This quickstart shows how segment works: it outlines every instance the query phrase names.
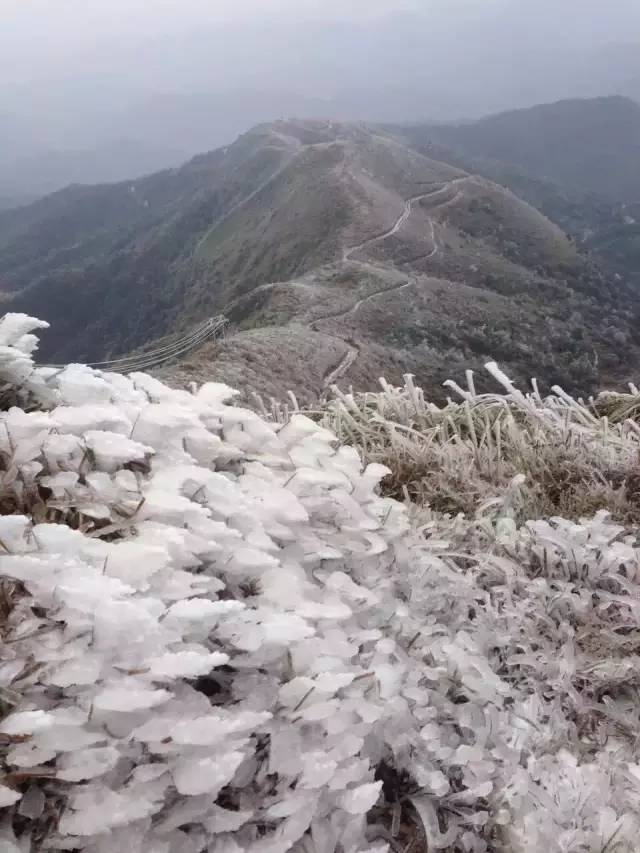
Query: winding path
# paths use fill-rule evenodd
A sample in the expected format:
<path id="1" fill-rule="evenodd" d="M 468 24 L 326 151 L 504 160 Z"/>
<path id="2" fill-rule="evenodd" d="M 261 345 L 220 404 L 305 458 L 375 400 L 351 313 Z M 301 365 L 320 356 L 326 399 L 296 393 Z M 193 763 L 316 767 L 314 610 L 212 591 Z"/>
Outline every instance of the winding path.
<path id="1" fill-rule="evenodd" d="M 414 203 L 431 195 L 430 194 L 420 194 L 411 197 L 405 201 L 404 210 L 391 229 L 383 233 L 368 239 L 354 246 L 346 248 L 343 253 L 343 260 L 347 261 L 351 260 L 352 255 L 378 242 L 380 242 L 396 234 L 400 230 L 410 217 Z"/>
<path id="2" fill-rule="evenodd" d="M 417 194 L 405 200 L 404 209 L 393 226 L 383 233 L 370 238 L 354 246 L 346 248 L 343 253 L 343 261 L 350 261 L 355 253 L 397 234 L 410 217 L 414 203 L 426 199 L 436 201 L 438 197 L 449 192 L 452 187 L 469 180 L 472 176 L 466 175 L 447 182 L 439 189 L 431 192 Z M 435 222 L 429 215 L 428 219 L 430 228 L 433 247 L 431 254 L 425 257 L 434 257 L 440 250 L 437 241 L 435 230 Z M 456 202 L 464 192 L 459 188 L 452 197 L 434 207 L 440 210 Z"/>
<path id="3" fill-rule="evenodd" d="M 408 220 L 412 212 L 415 203 L 424 199 L 436 200 L 441 195 L 448 194 L 451 188 L 472 178 L 467 175 L 446 182 L 440 189 L 426 193 L 417 194 L 405 200 L 403 211 L 390 229 L 353 246 L 344 248 L 343 261 L 363 265 L 368 262 L 352 259 L 353 255 L 398 233 Z M 418 277 L 412 274 L 407 281 L 389 288 L 380 289 L 360 299 L 350 308 L 345 311 L 319 318 L 311 323 L 311 328 L 318 332 L 317 324 L 332 319 L 339 319 L 357 313 L 362 306 L 382 295 L 399 292 L 417 283 Z M 344 375 L 356 361 L 359 355 L 359 349 L 350 346 L 347 352 L 338 365 L 325 374 L 323 381 L 324 394 Z M 434 258 L 443 248 L 438 242 L 435 219 L 428 215 L 432 249 L 423 259 Z M 452 197 L 435 206 L 440 210 L 456 202 L 463 193 L 463 189 L 458 189 Z"/>

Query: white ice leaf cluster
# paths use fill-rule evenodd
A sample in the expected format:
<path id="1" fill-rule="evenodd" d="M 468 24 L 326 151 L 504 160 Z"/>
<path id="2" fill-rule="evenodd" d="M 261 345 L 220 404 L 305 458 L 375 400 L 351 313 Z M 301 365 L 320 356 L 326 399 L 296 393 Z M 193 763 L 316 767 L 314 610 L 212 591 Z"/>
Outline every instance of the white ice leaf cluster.
<path id="1" fill-rule="evenodd" d="M 640 831 L 640 706 L 637 702 L 640 552 L 636 538 L 601 514 L 578 524 L 560 519 L 505 525 L 493 510 L 488 520 L 427 515 L 418 527 L 402 505 L 378 495 L 381 465 L 363 466 L 357 454 L 303 415 L 277 426 L 232 403 L 233 391 L 211 383 L 192 393 L 170 389 L 149 376 L 102 374 L 77 365 L 58 372 L 32 368 L 32 320 L 8 316 L 0 325 L 4 379 L 26 403 L 0 412 L 2 611 L 0 661 L 0 849 L 16 853 L 71 850 L 86 853 L 384 853 L 388 834 L 405 830 L 383 825 L 397 800 L 405 819 L 422 827 L 413 841 L 431 850 L 569 853 L 578 849 L 632 853 Z"/>
<path id="2" fill-rule="evenodd" d="M 0 722 L 0 737 L 8 744 L 3 756 L 2 804 L 19 810 L 26 780 L 43 788 L 48 805 L 39 824 L 47 822 L 44 840 L 33 832 L 33 844 L 51 850 L 78 849 L 91 853 L 117 849 L 170 853 L 228 846 L 241 851 L 285 851 L 320 832 L 325 849 L 367 850 L 366 815 L 380 795 L 381 783 L 373 780 L 386 722 L 395 710 L 375 685 L 381 611 L 395 612 L 391 566 L 408 525 L 403 507 L 375 494 L 383 468 L 364 469 L 357 454 L 301 415 L 283 428 L 268 424 L 251 411 L 230 406 L 231 389 L 209 384 L 195 394 L 171 390 L 147 375 L 105 375 L 77 365 L 61 371 L 34 371 L 17 339 L 4 375 L 41 401 L 37 411 L 14 407 L 0 414 L 0 439 L 6 496 L 14 513 L 0 517 L 1 572 L 15 595 L 1 647 L 0 676 L 14 705 Z M 6 321 L 14 336 L 30 324 Z"/>

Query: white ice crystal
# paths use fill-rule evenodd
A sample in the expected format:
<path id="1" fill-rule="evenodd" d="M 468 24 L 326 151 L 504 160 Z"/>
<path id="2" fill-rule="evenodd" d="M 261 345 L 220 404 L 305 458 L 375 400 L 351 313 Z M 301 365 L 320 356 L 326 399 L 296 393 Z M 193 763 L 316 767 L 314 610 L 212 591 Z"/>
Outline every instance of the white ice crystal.
<path id="1" fill-rule="evenodd" d="M 221 788 L 232 780 L 236 770 L 244 758 L 243 753 L 239 751 L 234 751 L 229 753 L 207 757 L 187 757 L 179 759 L 172 771 L 175 784 L 179 793 L 192 796 L 206 793 L 211 795 L 213 801 Z"/>
<path id="2" fill-rule="evenodd" d="M 375 804 L 380 794 L 382 782 L 361 785 L 346 792 L 342 797 L 341 804 L 344 809 L 351 814 L 366 814 Z"/>
<path id="3" fill-rule="evenodd" d="M 107 688 L 101 691 L 94 697 L 93 704 L 94 708 L 103 711 L 128 712 L 150 709 L 167 701 L 171 695 L 167 690 L 150 690 L 137 688 L 135 683 L 131 684 L 124 683 L 122 686 Z"/>
<path id="4" fill-rule="evenodd" d="M 214 668 L 229 663 L 229 655 L 219 652 L 210 653 L 184 650 L 180 652 L 168 653 L 149 661 L 149 672 L 154 678 L 171 680 L 177 678 L 192 678 L 210 673 Z"/>
<path id="5" fill-rule="evenodd" d="M 43 729 L 50 727 L 54 723 L 51 715 L 41 710 L 28 711 L 12 714 L 4 719 L 0 724 L 0 732 L 6 735 L 31 735 Z"/>

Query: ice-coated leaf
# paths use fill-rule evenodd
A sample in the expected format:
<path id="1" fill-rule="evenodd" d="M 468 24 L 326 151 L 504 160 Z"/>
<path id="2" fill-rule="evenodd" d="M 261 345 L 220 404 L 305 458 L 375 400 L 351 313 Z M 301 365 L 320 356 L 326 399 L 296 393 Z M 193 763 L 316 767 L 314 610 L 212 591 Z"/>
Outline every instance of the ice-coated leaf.
<path id="1" fill-rule="evenodd" d="M 240 712 L 235 714 L 222 716 L 212 713 L 205 717 L 201 717 L 191 720 L 177 723 L 172 730 L 172 738 L 177 743 L 199 745 L 212 745 L 224 742 L 230 735 L 253 730 L 261 726 L 269 720 L 272 716 L 267 712 L 258 713 L 249 711 Z"/>
<path id="2" fill-rule="evenodd" d="M 356 787 L 345 792 L 342 796 L 340 803 L 343 809 L 351 814 L 366 814 L 375 804 L 379 798 L 382 786 L 382 782 L 375 782 Z"/>
<path id="3" fill-rule="evenodd" d="M 53 669 L 50 679 L 52 684 L 63 688 L 75 685 L 88 685 L 95 684 L 98 680 L 102 666 L 102 662 L 99 656 L 87 656 L 83 658 L 76 658 L 68 661 Z"/>
<path id="4" fill-rule="evenodd" d="M 179 793 L 189 796 L 194 796 L 207 793 L 214 799 L 222 787 L 230 783 L 237 769 L 244 757 L 242 752 L 234 751 L 215 756 L 186 758 L 179 759 L 172 771 L 174 782 Z"/>
<path id="5" fill-rule="evenodd" d="M 129 685 L 125 686 L 105 688 L 96 695 L 93 703 L 94 709 L 103 711 L 128 713 L 152 708 L 162 704 L 171 698 L 171 693 L 166 690 L 158 689 L 145 689 Z"/>
<path id="6" fill-rule="evenodd" d="M 33 736 L 33 742 L 41 750 L 51 750 L 57 752 L 74 752 L 105 741 L 105 733 L 95 730 L 88 730 L 79 725 L 67 725 L 63 724 L 44 729 Z"/>
<path id="7" fill-rule="evenodd" d="M 303 771 L 300 783 L 300 788 L 314 789 L 321 788 L 330 783 L 338 767 L 337 762 L 327 756 L 324 752 L 318 751 L 313 751 L 302 756 L 303 766 Z"/>
<path id="8" fill-rule="evenodd" d="M 230 659 L 229 655 L 218 652 L 209 653 L 192 651 L 183 651 L 174 653 L 167 653 L 161 657 L 150 659 L 149 664 L 149 672 L 154 678 L 170 680 L 177 678 L 192 678 L 206 674 L 216 667 L 221 666 L 228 663 Z"/>
<path id="9" fill-rule="evenodd" d="M 19 712 L 10 715 L 0 722 L 0 732 L 7 735 L 30 735 L 47 728 L 53 725 L 54 721 L 51 715 L 42 710 Z"/>
<path id="10" fill-rule="evenodd" d="M 203 620 L 214 622 L 226 616 L 241 611 L 246 607 L 243 603 L 235 601 L 212 601 L 201 598 L 191 598 L 174 604 L 167 613 L 167 618 L 198 622 Z"/>
<path id="11" fill-rule="evenodd" d="M 150 816 L 159 810 L 161 803 L 145 796 L 141 790 L 138 796 L 132 797 L 130 792 L 119 793 L 99 785 L 79 788 L 79 792 L 72 796 L 70 807 L 60 818 L 59 832 L 73 836 L 98 836 L 113 829 L 131 824 Z"/>
<path id="12" fill-rule="evenodd" d="M 76 782 L 88 780 L 102 775 L 114 768 L 120 757 L 118 750 L 113 747 L 79 750 L 72 753 L 67 753 L 58 763 L 56 777 L 68 782 Z"/>
<path id="13" fill-rule="evenodd" d="M 207 821 L 207 825 L 210 831 L 214 834 L 228 833 L 237 830 L 249 821 L 254 814 L 250 811 L 233 811 L 214 805 L 209 809 Z"/>
<path id="14" fill-rule="evenodd" d="M 450 384 L 457 398 L 441 407 L 428 401 L 409 376 L 398 390 L 384 383 L 380 394 L 341 394 L 308 417 L 297 413 L 283 423 L 230 403 L 234 393 L 222 385 L 182 391 L 141 372 L 128 377 L 76 365 L 59 371 L 33 365 L 37 320 L 9 315 L 0 322 L 0 372 L 9 411 L 0 411 L 0 448 L 5 515 L 0 515 L 0 801 L 0 849 L 28 853 L 44 839 L 48 849 L 91 853 L 337 853 L 383 853 L 379 827 L 389 827 L 395 846 L 411 846 L 406 831 L 421 822 L 429 850 L 635 853 L 640 832 L 640 760 L 637 705 L 640 560 L 634 480 L 640 454 L 636 390 L 581 403 L 557 388 L 550 397 L 520 392 L 495 364 L 489 367 L 504 393 L 481 394 Z M 395 491 L 406 485 L 432 505 L 400 504 L 385 495 L 388 462 Z"/>
<path id="15" fill-rule="evenodd" d="M 36 785 L 31 785 L 22 797 L 18 808 L 18 812 L 21 816 L 34 821 L 39 819 L 43 814 L 46 804 L 46 797 L 41 788 Z"/>

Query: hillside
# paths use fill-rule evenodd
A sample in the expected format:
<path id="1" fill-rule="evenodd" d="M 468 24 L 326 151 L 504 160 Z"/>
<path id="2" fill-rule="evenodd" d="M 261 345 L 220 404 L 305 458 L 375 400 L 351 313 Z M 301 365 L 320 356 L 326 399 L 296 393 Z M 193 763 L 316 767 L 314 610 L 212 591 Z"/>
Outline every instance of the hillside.
<path id="1" fill-rule="evenodd" d="M 233 331 L 222 348 L 207 347 L 172 374 L 177 382 L 209 376 L 282 398 L 290 388 L 307 400 L 322 396 L 335 380 L 372 388 L 383 373 L 393 382 L 412 372 L 426 388 L 438 388 L 451 372 L 477 367 L 490 356 L 500 358 L 515 378 L 559 378 L 568 389 L 589 392 L 603 379 L 620 381 L 638 360 L 633 296 L 581 254 L 565 233 L 533 207 L 493 182 L 421 153 L 396 136 L 364 126 L 305 121 L 283 121 L 257 127 L 230 146 L 193 159 L 182 168 L 115 185 L 70 188 L 17 211 L 0 213 L 0 277 L 6 307 L 39 315 L 54 325 L 43 337 L 41 358 L 50 361 L 91 361 L 126 352 L 218 312 L 227 314 Z"/>
<path id="2" fill-rule="evenodd" d="M 640 200 L 640 105 L 627 98 L 614 97 L 568 100 L 503 113 L 469 123 L 416 126 L 407 132 L 414 141 L 443 145 L 467 156 L 488 158 L 520 167 L 528 174 L 583 191 L 590 191 L 616 202 L 634 202 Z"/>
<path id="3" fill-rule="evenodd" d="M 586 249 L 595 253 L 610 270 L 640 287 L 640 229 L 636 207 L 640 199 L 640 107 L 630 99 L 610 98 L 564 101 L 506 113 L 470 123 L 455 125 L 426 125 L 393 129 L 422 153 L 478 173 L 507 187 L 539 209 L 571 235 Z"/>

